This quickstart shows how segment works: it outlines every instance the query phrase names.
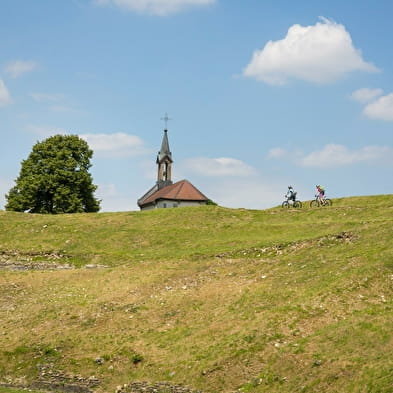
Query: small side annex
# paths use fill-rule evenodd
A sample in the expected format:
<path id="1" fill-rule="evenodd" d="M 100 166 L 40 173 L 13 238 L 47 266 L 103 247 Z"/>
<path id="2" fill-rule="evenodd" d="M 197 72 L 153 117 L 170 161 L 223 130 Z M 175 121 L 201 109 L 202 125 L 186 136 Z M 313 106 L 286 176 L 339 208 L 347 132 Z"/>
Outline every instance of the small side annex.
<path id="1" fill-rule="evenodd" d="M 137 203 L 141 210 L 149 210 L 157 208 L 168 208 L 206 205 L 209 200 L 206 196 L 187 180 L 183 180 L 173 183 L 171 178 L 172 174 L 172 154 L 169 148 L 168 132 L 165 128 L 160 152 L 159 150 L 156 161 L 158 168 L 157 182 L 152 188 L 145 193 L 142 197 L 138 199 Z"/>

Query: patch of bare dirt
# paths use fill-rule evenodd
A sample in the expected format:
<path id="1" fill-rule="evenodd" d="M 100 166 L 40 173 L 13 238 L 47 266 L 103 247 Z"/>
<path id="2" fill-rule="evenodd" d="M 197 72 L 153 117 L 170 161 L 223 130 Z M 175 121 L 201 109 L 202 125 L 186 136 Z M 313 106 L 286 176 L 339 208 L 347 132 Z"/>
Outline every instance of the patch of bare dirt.
<path id="1" fill-rule="evenodd" d="M 6 251 L 0 251 L 0 270 L 10 270 L 14 271 L 23 270 L 45 270 L 68 269 L 73 269 L 72 265 L 63 262 L 68 258 L 68 256 L 54 251 L 50 252 L 42 252 L 24 253 L 16 250 Z"/>

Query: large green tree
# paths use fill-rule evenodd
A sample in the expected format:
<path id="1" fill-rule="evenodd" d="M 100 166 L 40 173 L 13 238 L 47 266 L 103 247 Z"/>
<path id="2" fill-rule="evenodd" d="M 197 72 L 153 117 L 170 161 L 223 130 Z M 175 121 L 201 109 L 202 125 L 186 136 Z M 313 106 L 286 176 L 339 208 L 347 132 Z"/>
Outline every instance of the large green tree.
<path id="1" fill-rule="evenodd" d="M 93 196 L 97 187 L 92 182 L 92 177 L 88 171 L 91 166 L 90 162 L 93 152 L 89 148 L 87 142 L 75 135 L 55 135 L 35 144 L 28 158 L 22 161 L 20 173 L 15 185 L 6 196 L 7 200 L 6 210 L 36 213 L 54 213 L 97 212 L 100 208 L 100 201 Z"/>

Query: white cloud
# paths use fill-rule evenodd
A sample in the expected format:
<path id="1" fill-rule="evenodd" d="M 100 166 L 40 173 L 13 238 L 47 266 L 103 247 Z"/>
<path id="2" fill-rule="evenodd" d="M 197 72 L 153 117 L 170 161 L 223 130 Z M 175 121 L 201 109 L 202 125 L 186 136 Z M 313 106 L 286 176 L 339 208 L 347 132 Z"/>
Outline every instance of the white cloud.
<path id="1" fill-rule="evenodd" d="M 383 94 L 383 90 L 379 88 L 372 89 L 368 88 L 362 88 L 355 91 L 350 95 L 352 99 L 361 103 L 365 103 L 369 102 L 382 95 Z"/>
<path id="2" fill-rule="evenodd" d="M 389 121 L 393 121 L 393 93 L 383 96 L 372 102 L 367 105 L 364 109 L 363 113 L 368 117 L 372 119 L 382 120 Z"/>
<path id="3" fill-rule="evenodd" d="M 268 153 L 267 158 L 270 158 L 274 159 L 284 157 L 287 153 L 284 149 L 280 148 L 272 148 Z"/>
<path id="4" fill-rule="evenodd" d="M 12 102 L 9 92 L 3 81 L 0 78 L 0 107 L 4 106 Z"/>
<path id="5" fill-rule="evenodd" d="M 106 134 L 82 134 L 78 136 L 87 141 L 91 149 L 100 156 L 117 158 L 128 157 L 144 154 L 148 151 L 144 146 L 142 139 L 137 136 L 119 132 L 120 133 Z"/>
<path id="6" fill-rule="evenodd" d="M 114 5 L 126 10 L 155 15 L 164 16 L 178 12 L 192 6 L 203 6 L 213 4 L 217 0 L 94 0 L 94 3 L 98 5 Z"/>
<path id="7" fill-rule="evenodd" d="M 238 159 L 222 157 L 223 158 L 215 158 L 197 157 L 185 161 L 185 167 L 198 174 L 206 176 L 249 176 L 255 174 L 255 169 Z"/>
<path id="8" fill-rule="evenodd" d="M 293 78 L 320 84 L 332 82 L 353 71 L 375 72 L 379 70 L 372 64 L 365 62 L 362 58 L 361 52 L 353 46 L 351 36 L 342 25 L 321 17 L 322 20 L 314 25 L 304 27 L 297 24 L 290 27 L 285 38 L 277 41 L 269 41 L 262 50 L 255 50 L 251 61 L 243 71 L 243 75 L 274 85 L 283 85 Z"/>
<path id="9" fill-rule="evenodd" d="M 318 167 L 322 168 L 339 167 L 363 162 L 368 163 L 383 162 L 383 161 L 387 162 L 392 161 L 393 153 L 393 148 L 386 146 L 366 146 L 357 150 L 351 150 L 342 145 L 336 144 L 327 144 L 322 150 L 313 152 L 303 157 L 299 161 L 299 165 L 306 167 Z"/>
<path id="10" fill-rule="evenodd" d="M 357 150 L 352 150 L 343 145 L 337 144 L 327 144 L 322 149 L 306 154 L 300 150 L 294 151 L 288 151 L 282 150 L 283 155 L 296 164 L 303 167 L 326 168 L 339 167 L 351 165 L 359 163 L 366 163 L 370 164 L 381 163 L 393 163 L 393 148 L 388 146 L 365 146 Z M 280 157 L 270 155 L 270 158 L 280 158 Z"/>
<path id="11" fill-rule="evenodd" d="M 284 161 L 299 161 L 304 155 L 303 151 L 300 149 L 296 149 L 289 151 L 285 149 L 277 147 L 269 150 L 266 156 L 267 159 L 280 159 L 284 158 Z"/>
<path id="12" fill-rule="evenodd" d="M 103 157 L 117 158 L 130 157 L 147 153 L 148 151 L 145 147 L 142 139 L 137 136 L 119 132 L 120 133 L 106 134 L 79 134 L 79 137 L 85 140 L 96 155 Z M 39 126 L 27 125 L 24 130 L 44 138 L 59 134 L 64 135 L 76 134 L 75 132 L 49 126 Z"/>
<path id="13" fill-rule="evenodd" d="M 30 72 L 36 69 L 37 65 L 37 63 L 33 61 L 28 61 L 17 60 L 15 61 L 9 62 L 5 68 L 5 72 L 11 76 L 11 77 L 16 78 L 25 73 Z"/>

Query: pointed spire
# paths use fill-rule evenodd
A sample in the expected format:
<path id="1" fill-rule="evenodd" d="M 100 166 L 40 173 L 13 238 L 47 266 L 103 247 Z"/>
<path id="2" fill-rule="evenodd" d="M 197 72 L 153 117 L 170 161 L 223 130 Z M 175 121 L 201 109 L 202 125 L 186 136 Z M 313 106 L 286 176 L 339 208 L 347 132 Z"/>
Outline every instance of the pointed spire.
<path id="1" fill-rule="evenodd" d="M 159 152 L 157 157 L 157 161 L 158 163 L 162 161 L 165 157 L 168 157 L 171 162 L 173 161 L 172 159 L 172 155 L 169 146 L 169 144 L 167 132 L 168 132 L 166 128 L 164 131 L 164 135 L 162 141 L 161 148 Z"/>
<path id="2" fill-rule="evenodd" d="M 160 151 L 158 153 L 156 162 L 158 166 L 157 181 L 158 188 L 160 189 L 167 186 L 172 184 L 171 175 L 172 171 L 171 167 L 173 162 L 168 140 L 167 129 L 164 129 L 164 135 L 163 137 Z"/>

